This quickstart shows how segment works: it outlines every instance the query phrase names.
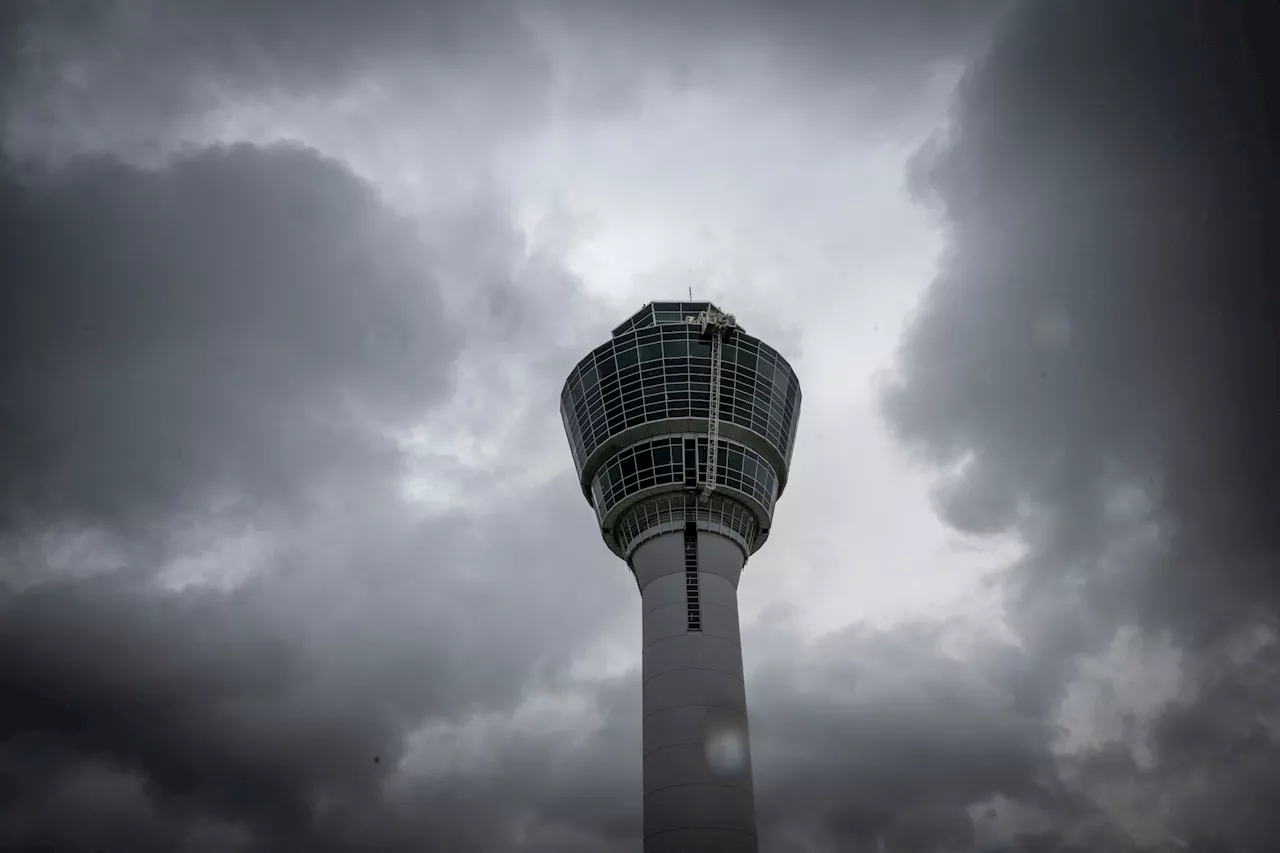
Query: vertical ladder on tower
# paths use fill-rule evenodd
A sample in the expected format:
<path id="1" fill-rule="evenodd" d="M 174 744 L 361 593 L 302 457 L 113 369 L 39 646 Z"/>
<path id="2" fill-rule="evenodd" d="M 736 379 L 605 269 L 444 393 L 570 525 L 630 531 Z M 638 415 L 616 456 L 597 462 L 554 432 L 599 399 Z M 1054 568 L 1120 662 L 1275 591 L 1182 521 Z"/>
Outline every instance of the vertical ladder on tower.
<path id="1" fill-rule="evenodd" d="M 690 317 L 687 321 L 699 324 L 703 335 L 710 335 L 710 354 L 711 364 L 709 386 L 708 439 L 706 473 L 700 497 L 703 502 L 707 501 L 716 488 L 719 442 L 722 374 L 723 370 L 723 344 L 726 337 L 736 326 L 735 316 L 708 307 L 695 317 Z"/>
<path id="2" fill-rule="evenodd" d="M 710 336 L 711 367 L 709 381 L 707 456 L 703 486 L 699 498 L 700 502 L 706 502 L 714 491 L 717 477 L 723 350 L 724 339 L 736 325 L 735 317 L 709 307 L 698 315 L 686 317 L 687 323 L 700 325 L 703 336 Z M 698 565 L 697 512 L 693 503 L 686 504 L 684 534 L 684 551 L 686 584 L 687 628 L 688 632 L 702 632 Z M 697 455 L 696 446 L 692 439 L 686 439 L 686 483 L 696 488 Z M 690 450 L 694 450 L 693 459 L 689 460 Z"/>
<path id="3" fill-rule="evenodd" d="M 686 507 L 686 522 L 684 530 L 684 550 L 687 615 L 687 632 L 701 632 L 700 596 L 698 566 L 697 530 L 693 505 Z"/>
<path id="4" fill-rule="evenodd" d="M 684 439 L 683 457 L 685 478 L 685 484 L 690 493 L 690 500 L 685 503 L 683 525 L 684 562 L 686 586 L 687 618 L 687 632 L 701 632 L 700 596 L 698 570 L 697 507 L 691 496 L 697 489 L 698 456 L 696 438 L 688 437 Z"/>

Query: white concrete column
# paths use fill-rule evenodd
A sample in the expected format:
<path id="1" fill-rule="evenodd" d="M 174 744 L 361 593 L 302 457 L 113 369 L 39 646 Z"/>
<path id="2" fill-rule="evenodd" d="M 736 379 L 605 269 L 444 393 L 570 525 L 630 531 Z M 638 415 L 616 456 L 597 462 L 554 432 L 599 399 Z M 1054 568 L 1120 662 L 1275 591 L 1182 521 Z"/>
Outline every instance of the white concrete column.
<path id="1" fill-rule="evenodd" d="M 663 534 L 639 546 L 631 560 L 643 596 L 643 764 L 645 853 L 758 853 L 755 814 L 736 589 L 744 562 L 742 551 L 730 539 L 700 530 L 698 538 L 698 595 L 702 630 L 689 631 L 683 533 Z"/>

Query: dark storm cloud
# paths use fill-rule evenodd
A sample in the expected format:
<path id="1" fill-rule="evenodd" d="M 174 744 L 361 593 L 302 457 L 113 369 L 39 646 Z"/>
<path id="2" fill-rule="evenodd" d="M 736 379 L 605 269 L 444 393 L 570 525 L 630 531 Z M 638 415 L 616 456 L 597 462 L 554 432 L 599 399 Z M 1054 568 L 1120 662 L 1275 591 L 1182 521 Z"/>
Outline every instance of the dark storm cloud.
<path id="1" fill-rule="evenodd" d="M 510 828 L 499 808 L 480 795 L 459 807 L 438 791 L 402 804 L 383 796 L 411 731 L 425 720 L 457 721 L 477 712 L 509 713 L 525 692 L 558 673 L 628 600 L 625 576 L 601 572 L 563 530 L 568 505 L 581 509 L 578 489 L 562 476 L 531 497 L 514 484 L 486 511 L 421 518 L 400 497 L 408 460 L 392 430 L 433 424 L 453 388 L 467 330 L 442 307 L 436 263 L 415 229 L 344 168 L 302 148 L 237 146 L 189 153 L 161 170 L 144 171 L 109 161 L 77 161 L 55 171 L 6 169 L 0 191 L 3 353 L 3 520 L 0 545 L 0 847 L 68 849 L 92 842 L 109 849 L 230 850 L 237 837 L 257 850 L 396 849 L 434 842 L 440 850 L 485 849 Z M 452 236 L 484 255 L 483 291 L 496 296 L 537 283 L 571 289 L 572 278 L 522 261 L 509 221 L 492 214 L 458 224 Z M 537 306 L 513 297 L 505 328 L 516 337 L 539 338 Z M 171 588 L 191 564 L 216 580 L 249 577 L 234 588 Z M 540 384 L 551 366 L 525 361 Z"/>
<path id="2" fill-rule="evenodd" d="M 112 0 L 86 5 L 53 0 L 14 0 L 0 20 L 0 44 L 8 45 L 4 98 L 10 102 L 5 143 L 28 156 L 107 148 L 162 152 L 189 133 L 188 123 L 215 108 L 303 97 L 333 98 L 361 87 L 388 97 L 393 110 L 435 126 L 477 126 L 490 136 L 529 126 L 557 102 L 573 110 L 608 111 L 629 107 L 649 83 L 785 88 L 792 95 L 851 88 L 898 94 L 925 81 L 940 63 L 959 63 L 978 46 L 1008 0 L 949 2 L 860 0 L 846 4 L 829 0 L 672 3 L 485 0 L 233 0 L 184 0 L 178 3 L 140 3 Z"/>
<path id="3" fill-rule="evenodd" d="M 918 92 L 942 66 L 960 64 L 982 45 L 993 24 L 1009 4 L 1004 0 L 976 0 L 972 2 L 883 2 L 879 0 L 803 0 L 794 3 L 777 0 L 711 0 L 634 3 L 627 0 L 550 0 L 530 7 L 527 16 L 556 59 L 562 93 L 573 108 L 606 114 L 637 108 L 652 93 L 691 88 L 749 96 L 772 109 L 805 108 L 828 111 L 843 120 L 855 111 L 864 119 L 873 113 L 880 122 L 909 108 Z"/>
<path id="4" fill-rule="evenodd" d="M 893 850 L 965 849 L 972 839 L 972 825 L 965 808 L 999 793 L 1034 798 L 1049 767 L 1043 722 L 1018 709 L 1006 682 L 1008 647 L 984 642 L 961 658 L 944 653 L 946 624 L 906 624 L 883 632 L 855 626 L 807 644 L 776 630 L 756 641 L 771 651 L 764 665 L 751 673 L 748 688 L 752 709 L 752 736 L 762 823 L 780 834 L 790 829 L 821 841 L 825 849 L 847 849 L 859 843 L 875 850 L 875 839 L 882 835 Z"/>
<path id="5" fill-rule="evenodd" d="M 121 573 L 38 585 L 10 597 L 0 606 L 0 773 L 22 792 L 15 803 L 0 802 L 0 836 L 36 824 L 21 836 L 52 827 L 32 818 L 32 805 L 63 794 L 69 780 L 100 765 L 116 774 L 115 789 L 132 776 L 140 780 L 140 814 L 117 816 L 121 825 L 151 832 L 163 819 L 188 832 L 197 820 L 225 820 L 270 849 L 323 849 L 324 836 L 347 837 L 332 849 L 366 849 L 373 839 L 402 837 L 398 845 L 419 844 L 443 831 L 483 840 L 491 826 L 503 831 L 522 804 L 518 798 L 502 799 L 503 785 L 493 784 L 454 808 L 437 809 L 432 822 L 416 824 L 398 812 L 381 790 L 405 753 L 404 737 L 424 720 L 460 721 L 473 711 L 509 713 L 542 666 L 555 666 L 577 651 L 579 631 L 592 631 L 595 619 L 579 618 L 563 632 L 564 594 L 509 573 L 516 561 L 533 579 L 553 571 L 589 596 L 595 572 L 577 577 L 563 569 L 573 553 L 547 533 L 562 509 L 552 502 L 524 522 L 499 515 L 415 523 L 393 502 L 375 504 L 362 515 L 352 506 L 343 520 L 326 517 L 295 535 L 276 534 L 272 569 L 231 592 L 201 589 L 170 593 Z M 515 775 L 526 766 L 508 767 L 507 793 L 536 787 L 531 775 Z M 426 791 L 418 804 L 429 813 L 440 791 Z M 444 788 L 466 787 L 465 773 L 446 777 Z M 488 525 L 504 523 L 502 539 L 485 536 Z M 358 820 L 359 812 L 376 813 L 377 820 Z"/>
<path id="6" fill-rule="evenodd" d="M 368 476 L 398 463 L 393 446 L 381 430 L 411 425 L 450 392 L 450 365 L 460 349 L 460 333 L 449 324 L 409 223 L 400 221 L 343 168 L 300 149 L 259 150 L 244 147 L 208 150 L 161 171 L 141 172 L 106 161 L 82 162 L 63 172 L 20 175 L 9 169 L 0 190 L 0 260 L 6 283 L 0 294 L 0 428 L 6 451 L 0 463 L 0 521 L 5 525 L 68 523 L 103 526 L 164 521 L 217 501 L 233 517 L 238 507 L 293 506 L 310 488 Z"/>
<path id="7" fill-rule="evenodd" d="M 627 36 L 634 40 L 626 59 L 680 76 L 705 64 L 723 60 L 722 51 L 735 51 L 767 61 L 783 74 L 798 72 L 841 85 L 858 80 L 873 85 L 897 76 L 927 73 L 936 62 L 960 61 L 981 42 L 991 26 L 1010 5 L 1006 0 L 883 2 L 879 0 L 802 0 L 788 3 L 766 0 L 681 2 L 669 0 L 642 4 L 616 0 L 601 3 L 552 0 L 547 5 L 565 19 L 576 18 L 586 30 L 598 28 L 621 40 Z"/>
<path id="8" fill-rule="evenodd" d="M 178 3 L 137 3 L 115 0 L 92 4 L 17 0 L 7 12 L 3 42 L 12 46 L 6 90 L 11 107 L 6 136 L 27 153 L 45 154 L 48 146 L 73 140 L 72 152 L 82 147 L 171 145 L 170 134 L 182 135 L 182 123 L 223 105 L 305 96 L 335 96 L 366 83 L 392 87 L 407 99 L 405 108 L 430 110 L 429 104 L 457 87 L 468 88 L 468 106 L 497 123 L 538 110 L 545 90 L 545 63 L 512 5 L 504 0 L 375 0 L 259 1 L 184 0 Z"/>
<path id="9" fill-rule="evenodd" d="M 1271 655 L 1278 600 L 1280 453 L 1277 257 L 1273 239 L 1278 220 L 1276 53 L 1280 20 L 1271 2 L 1030 3 L 1003 29 L 991 54 L 968 73 L 949 135 L 922 155 L 915 185 L 943 211 L 951 242 L 943 269 L 901 350 L 901 381 L 886 392 L 886 410 L 903 438 L 952 472 L 938 494 L 942 515 L 960 529 L 982 533 L 1017 531 L 1030 547 L 1010 590 L 1014 621 L 1026 642 L 1049 661 L 1106 645 L 1120 624 L 1173 632 L 1194 681 L 1208 677 L 1200 657 L 1209 654 L 1218 666 L 1244 666 L 1218 651 L 1261 623 L 1261 656 Z M 1176 770 L 1166 776 L 1198 772 L 1248 741 L 1275 761 L 1277 741 L 1249 726 L 1201 725 L 1199 758 L 1188 763 L 1168 721 L 1157 751 Z M 1199 796 L 1184 789 L 1186 836 L 1222 832 L 1242 851 L 1276 826 L 1264 811 L 1223 815 L 1191 807 Z M 1231 705 L 1274 714 L 1274 694 L 1238 685 L 1231 704 L 1209 685 L 1176 714 L 1220 720 Z"/>

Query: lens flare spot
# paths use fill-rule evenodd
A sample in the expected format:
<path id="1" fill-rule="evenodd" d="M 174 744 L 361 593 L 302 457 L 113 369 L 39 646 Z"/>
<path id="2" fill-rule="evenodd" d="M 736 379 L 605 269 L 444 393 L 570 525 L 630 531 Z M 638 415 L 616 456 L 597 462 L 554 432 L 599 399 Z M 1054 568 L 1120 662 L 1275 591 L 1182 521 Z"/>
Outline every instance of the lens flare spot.
<path id="1" fill-rule="evenodd" d="M 707 762 L 712 771 L 720 775 L 731 775 L 739 772 L 745 767 L 747 759 L 747 744 L 745 733 L 736 727 L 728 726 L 720 726 L 711 731 L 705 741 L 705 747 Z"/>

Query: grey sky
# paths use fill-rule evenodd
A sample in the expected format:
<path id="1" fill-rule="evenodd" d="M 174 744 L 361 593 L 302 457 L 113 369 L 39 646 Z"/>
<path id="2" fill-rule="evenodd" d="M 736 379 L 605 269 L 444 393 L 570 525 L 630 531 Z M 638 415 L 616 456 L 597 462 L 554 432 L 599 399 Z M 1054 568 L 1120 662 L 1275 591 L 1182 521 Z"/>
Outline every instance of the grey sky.
<path id="1" fill-rule="evenodd" d="M 1177 834 L 1203 839 L 1215 832 L 1230 849 L 1255 849 L 1276 830 L 1268 802 L 1280 778 L 1231 755 L 1265 753 L 1275 767 L 1274 690 L 1257 676 L 1276 667 L 1276 448 L 1275 261 L 1266 235 L 1273 229 L 1275 115 L 1266 107 L 1273 83 L 1262 61 L 1278 32 L 1274 9 L 1249 2 L 1226 9 L 1140 2 L 1109 10 L 1051 3 L 1018 17 L 1000 45 L 974 72 L 962 91 L 951 137 L 919 163 L 919 176 L 945 211 L 954 252 L 903 344 L 901 384 L 887 391 L 888 410 L 901 435 L 954 472 L 937 495 L 944 518 L 970 531 L 1020 531 L 1028 551 L 1009 579 L 1008 609 L 1027 645 L 1051 663 L 1107 644 L 1127 625 L 1167 640 L 1180 656 L 1185 681 L 1173 709 L 1130 721 L 1125 737 L 1143 772 L 1088 771 L 1086 787 L 1127 775 L 1152 804 L 1159 793 Z M 1177 779 L 1207 773 L 1209 790 L 1199 794 Z"/>
<path id="2" fill-rule="evenodd" d="M 767 851 L 1049 849 L 1133 851 L 1179 837 L 1198 849 L 1260 850 L 1270 836 L 1277 717 L 1271 396 L 1275 383 L 1271 257 L 1263 252 L 1274 195 L 1257 129 L 1274 125 L 1237 44 L 1275 45 L 1260 2 L 1232 10 L 1189 3 L 1029 4 L 997 27 L 1003 3 L 292 2 L 70 3 L 16 1 L 0 14 L 5 70 L 0 220 L 0 848 L 23 850 L 272 850 L 625 851 L 639 846 L 639 617 L 633 582 L 603 547 L 571 473 L 554 401 L 570 365 L 640 303 L 696 288 L 787 354 L 805 383 L 806 417 L 774 537 L 747 569 L 741 598 L 762 838 Z"/>

